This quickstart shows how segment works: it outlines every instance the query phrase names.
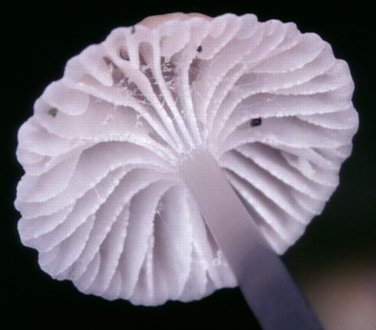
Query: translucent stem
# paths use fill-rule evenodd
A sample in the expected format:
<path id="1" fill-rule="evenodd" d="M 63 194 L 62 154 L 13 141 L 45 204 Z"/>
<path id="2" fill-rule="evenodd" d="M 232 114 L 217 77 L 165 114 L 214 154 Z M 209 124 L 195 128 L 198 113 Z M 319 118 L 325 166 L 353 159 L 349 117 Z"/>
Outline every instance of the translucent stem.
<path id="1" fill-rule="evenodd" d="M 264 330 L 322 329 L 322 327 L 291 278 L 286 268 L 267 242 L 230 185 L 226 179 L 222 170 L 214 158 L 207 151 L 196 151 L 182 165 L 180 170 L 185 183 L 195 199 L 208 226 L 238 281 L 241 290 L 247 302 Z"/>

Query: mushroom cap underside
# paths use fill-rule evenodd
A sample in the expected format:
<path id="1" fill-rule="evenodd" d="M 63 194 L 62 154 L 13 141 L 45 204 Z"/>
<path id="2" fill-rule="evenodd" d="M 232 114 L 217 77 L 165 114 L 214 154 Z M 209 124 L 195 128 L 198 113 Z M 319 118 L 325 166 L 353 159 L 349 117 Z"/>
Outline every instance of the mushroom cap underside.
<path id="1" fill-rule="evenodd" d="M 276 252 L 281 254 L 302 235 L 307 224 L 321 211 L 338 184 L 340 165 L 351 154 L 352 138 L 358 127 L 358 118 L 351 101 L 354 86 L 347 64 L 335 58 L 330 46 L 315 34 L 299 32 L 295 24 L 272 20 L 260 23 L 252 14 L 240 16 L 228 14 L 211 19 L 198 15 L 186 16 L 182 14 L 114 30 L 103 43 L 90 46 L 68 61 L 63 77 L 49 85 L 35 104 L 33 116 L 20 128 L 17 156 L 25 171 L 17 190 L 16 206 L 22 215 L 18 227 L 23 244 L 38 250 L 40 266 L 54 278 L 72 280 L 79 290 L 109 299 L 127 299 L 136 304 L 159 305 L 170 299 L 186 301 L 202 298 L 217 289 L 237 285 L 236 280 L 206 225 L 195 202 L 179 176 L 179 166 L 198 148 L 205 149 L 215 158 L 260 230 Z"/>

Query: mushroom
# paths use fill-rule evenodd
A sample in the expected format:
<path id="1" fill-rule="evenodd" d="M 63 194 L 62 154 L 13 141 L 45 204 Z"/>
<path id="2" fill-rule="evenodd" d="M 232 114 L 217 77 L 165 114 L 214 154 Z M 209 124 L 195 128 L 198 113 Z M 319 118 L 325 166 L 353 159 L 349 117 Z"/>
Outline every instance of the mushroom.
<path id="1" fill-rule="evenodd" d="M 301 236 L 311 219 L 320 213 L 338 184 L 340 165 L 351 153 L 353 136 L 357 130 L 358 118 L 351 101 L 354 86 L 347 64 L 335 58 L 330 45 L 313 33 L 300 33 L 295 24 L 272 20 L 261 22 L 252 14 L 240 16 L 228 14 L 213 18 L 202 15 L 177 13 L 149 18 L 132 27 L 115 29 L 104 42 L 89 47 L 68 61 L 63 77 L 49 85 L 34 105 L 34 114 L 19 129 L 17 156 L 25 171 L 17 190 L 16 206 L 22 216 L 18 224 L 19 233 L 23 244 L 38 250 L 40 268 L 58 280 L 70 279 L 80 291 L 110 299 L 125 299 L 140 305 L 159 305 L 169 300 L 189 301 L 203 298 L 219 288 L 240 286 L 263 326 L 268 327 L 267 317 L 261 316 L 270 302 L 275 307 L 291 293 L 291 301 L 299 301 L 298 294 L 278 257 Z M 272 294 L 282 280 L 282 292 L 272 303 L 259 295 L 257 287 Z M 304 309 L 291 302 L 289 318 L 294 319 L 292 307 Z M 268 284 L 262 287 L 263 278 Z"/>

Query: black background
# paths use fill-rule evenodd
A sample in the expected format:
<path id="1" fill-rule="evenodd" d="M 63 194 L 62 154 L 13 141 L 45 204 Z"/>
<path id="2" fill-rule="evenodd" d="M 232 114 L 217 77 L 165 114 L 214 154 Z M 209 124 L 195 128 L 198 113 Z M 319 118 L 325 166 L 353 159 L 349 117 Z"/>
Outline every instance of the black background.
<path id="1" fill-rule="evenodd" d="M 23 173 L 15 158 L 15 153 L 18 127 L 31 115 L 33 102 L 50 82 L 61 77 L 66 61 L 90 44 L 102 41 L 114 27 L 132 25 L 146 16 L 178 11 L 189 12 L 202 12 L 213 17 L 228 12 L 239 14 L 254 13 L 262 20 L 277 18 L 285 22 L 294 21 L 302 32 L 315 32 L 332 44 L 336 56 L 348 61 L 356 84 L 354 103 L 360 115 L 360 130 L 355 139 L 354 152 L 341 171 L 341 184 L 322 215 L 316 218 L 309 227 L 305 235 L 283 258 L 294 277 L 304 290 L 304 279 L 307 274 L 317 274 L 328 265 L 341 260 L 351 261 L 361 258 L 376 258 L 376 219 L 375 215 L 376 159 L 375 145 L 376 137 L 375 78 L 376 59 L 374 49 L 376 26 L 370 14 L 373 10 L 359 3 L 351 7 L 344 2 L 330 10 L 325 4 L 302 1 L 298 6 L 279 1 L 250 1 L 206 2 L 156 1 L 126 0 L 119 6 L 106 1 L 88 5 L 68 5 L 63 2 L 52 3 L 37 7 L 35 3 L 15 5 L 3 10 L 2 25 L 2 90 L 1 128 L 2 140 L 2 160 L 0 252 L 2 256 L 0 267 L 0 329 L 54 328 L 58 325 L 84 329 L 101 325 L 107 329 L 139 329 L 148 326 L 162 326 L 166 328 L 178 328 L 184 326 L 194 326 L 200 328 L 205 323 L 213 327 L 231 323 L 233 329 L 258 329 L 256 324 L 238 289 L 227 289 L 218 291 L 209 297 L 198 302 L 187 303 L 171 302 L 157 308 L 136 307 L 125 301 L 109 302 L 97 297 L 83 295 L 76 290 L 70 282 L 60 282 L 53 280 L 39 269 L 36 252 L 21 245 L 16 228 L 19 213 L 13 208 L 17 182 Z"/>

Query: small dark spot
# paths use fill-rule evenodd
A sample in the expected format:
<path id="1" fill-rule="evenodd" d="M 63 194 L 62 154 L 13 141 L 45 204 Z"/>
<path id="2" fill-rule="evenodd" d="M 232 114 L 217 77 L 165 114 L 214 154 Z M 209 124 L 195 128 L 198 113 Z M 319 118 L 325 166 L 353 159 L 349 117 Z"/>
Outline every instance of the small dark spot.
<path id="1" fill-rule="evenodd" d="M 197 48 L 197 52 L 201 53 L 203 49 L 201 45 Z"/>
<path id="2" fill-rule="evenodd" d="M 110 58 L 106 56 L 104 57 L 103 58 L 104 63 L 105 62 L 107 66 L 109 66 L 113 65 L 113 64 Z"/>
<path id="3" fill-rule="evenodd" d="M 262 120 L 259 116 L 259 118 L 255 118 L 250 121 L 250 126 L 252 127 L 256 127 L 261 125 L 262 124 Z"/>
<path id="4" fill-rule="evenodd" d="M 135 25 L 131 26 L 131 33 L 134 34 L 136 30 L 135 26 L 133 26 Z"/>
<path id="5" fill-rule="evenodd" d="M 120 49 L 119 56 L 124 60 L 129 61 L 129 57 L 127 53 L 124 49 Z"/>
<path id="6" fill-rule="evenodd" d="M 47 111 L 48 115 L 49 115 L 54 118 L 55 118 L 58 112 L 58 109 L 56 108 L 51 108 Z"/>

